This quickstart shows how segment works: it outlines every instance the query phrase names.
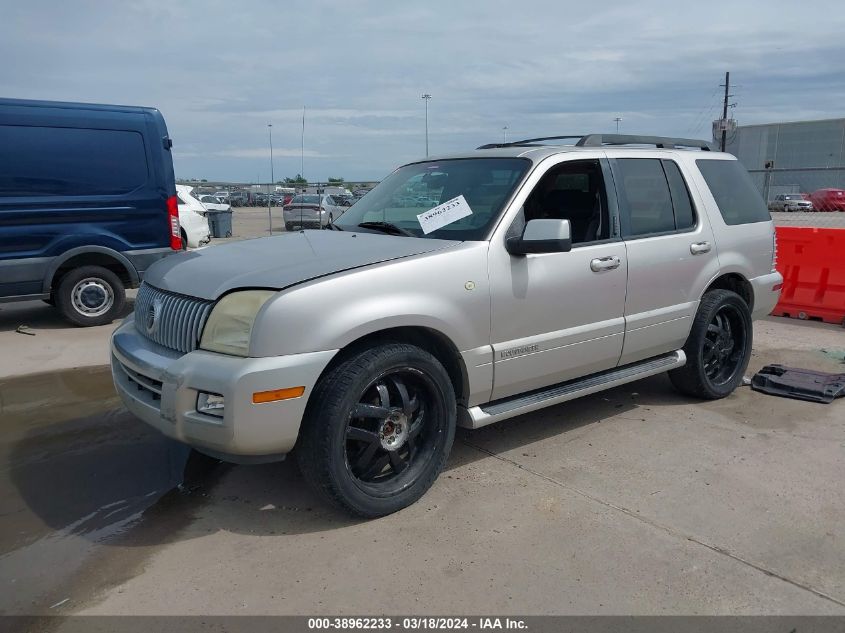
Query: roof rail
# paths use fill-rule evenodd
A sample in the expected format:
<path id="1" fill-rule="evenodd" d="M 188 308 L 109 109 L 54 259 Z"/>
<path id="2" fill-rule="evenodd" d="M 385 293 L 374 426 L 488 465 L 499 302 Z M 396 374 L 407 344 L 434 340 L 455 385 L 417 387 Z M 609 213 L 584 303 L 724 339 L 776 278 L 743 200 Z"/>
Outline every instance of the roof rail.
<path id="1" fill-rule="evenodd" d="M 679 147 L 699 148 L 704 151 L 711 151 L 713 148 L 710 142 L 702 140 L 656 136 L 647 136 L 612 134 L 590 134 L 582 137 L 575 145 L 585 147 L 595 147 L 605 145 L 654 145 L 659 148 L 672 149 Z"/>
<path id="2" fill-rule="evenodd" d="M 523 146 L 536 146 L 539 142 L 553 140 L 578 139 L 574 146 L 581 147 L 600 147 L 604 145 L 653 145 L 658 148 L 673 149 L 677 147 L 697 148 L 703 151 L 711 151 L 714 147 L 710 142 L 702 140 L 656 136 L 647 136 L 612 134 L 589 134 L 585 135 L 565 135 L 534 138 L 505 143 L 493 143 L 480 146 L 476 149 L 488 149 Z"/>

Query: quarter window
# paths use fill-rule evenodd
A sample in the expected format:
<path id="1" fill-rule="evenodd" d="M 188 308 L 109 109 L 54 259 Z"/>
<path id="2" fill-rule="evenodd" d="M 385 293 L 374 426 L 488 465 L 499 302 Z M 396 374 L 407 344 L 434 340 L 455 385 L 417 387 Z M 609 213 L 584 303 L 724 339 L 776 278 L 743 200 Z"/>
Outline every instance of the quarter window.
<path id="1" fill-rule="evenodd" d="M 771 217 L 763 200 L 745 168 L 738 161 L 730 160 L 698 159 L 696 163 L 714 198 L 726 225 L 735 225 L 758 222 L 770 221 Z"/>

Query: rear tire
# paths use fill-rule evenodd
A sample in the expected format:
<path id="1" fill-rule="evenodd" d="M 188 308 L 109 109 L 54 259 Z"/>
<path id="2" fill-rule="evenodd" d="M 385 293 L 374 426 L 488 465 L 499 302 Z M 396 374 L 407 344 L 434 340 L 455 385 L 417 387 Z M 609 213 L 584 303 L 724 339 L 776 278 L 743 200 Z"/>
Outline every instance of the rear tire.
<path id="1" fill-rule="evenodd" d="M 748 306 L 740 296 L 732 291 L 717 289 L 706 293 L 701 301 L 688 338 L 683 348 L 688 361 L 683 367 L 669 372 L 670 381 L 683 394 L 702 399 L 721 399 L 731 394 L 741 383 L 750 358 L 753 338 L 752 320 Z"/>
<path id="2" fill-rule="evenodd" d="M 78 326 L 95 326 L 110 323 L 125 309 L 125 288 L 119 277 L 108 269 L 98 266 L 83 266 L 67 272 L 61 279 L 53 295 L 58 309 L 67 320 Z"/>
<path id="3" fill-rule="evenodd" d="M 343 510 L 365 518 L 374 518 L 395 512 L 415 502 L 428 490 L 443 468 L 453 443 L 456 421 L 456 398 L 448 373 L 434 356 L 415 346 L 403 343 L 390 343 L 358 351 L 346 358 L 321 378 L 309 401 L 295 452 L 303 476 L 325 499 Z"/>
<path id="4" fill-rule="evenodd" d="M 293 229 L 294 225 L 291 223 L 287 223 L 286 221 L 285 226 L 285 230 L 289 232 L 293 231 Z"/>
<path id="5" fill-rule="evenodd" d="M 181 250 L 186 251 L 188 248 L 188 242 L 186 232 L 183 230 L 180 231 L 181 237 Z"/>

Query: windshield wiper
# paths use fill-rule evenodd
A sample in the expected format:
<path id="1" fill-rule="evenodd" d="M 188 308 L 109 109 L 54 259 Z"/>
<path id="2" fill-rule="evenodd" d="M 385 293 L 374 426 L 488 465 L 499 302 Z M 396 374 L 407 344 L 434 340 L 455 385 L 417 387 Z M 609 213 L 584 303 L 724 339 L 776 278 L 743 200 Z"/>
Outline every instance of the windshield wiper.
<path id="1" fill-rule="evenodd" d="M 380 221 L 361 222 L 357 226 L 361 228 L 378 230 L 393 235 L 400 235 L 412 237 L 417 237 L 415 234 L 393 223 Z"/>

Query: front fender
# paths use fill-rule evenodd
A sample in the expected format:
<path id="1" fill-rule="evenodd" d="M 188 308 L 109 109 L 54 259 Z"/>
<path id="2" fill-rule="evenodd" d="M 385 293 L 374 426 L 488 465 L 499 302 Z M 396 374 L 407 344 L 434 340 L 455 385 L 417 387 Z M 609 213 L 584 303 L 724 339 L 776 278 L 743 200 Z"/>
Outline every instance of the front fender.
<path id="1" fill-rule="evenodd" d="M 253 329 L 250 356 L 271 356 L 342 348 L 361 337 L 390 328 L 412 326 L 430 328 L 448 337 L 460 352 L 490 344 L 490 294 L 487 270 L 487 242 L 472 242 L 450 249 L 364 267 L 317 279 L 285 290 L 262 309 Z"/>

